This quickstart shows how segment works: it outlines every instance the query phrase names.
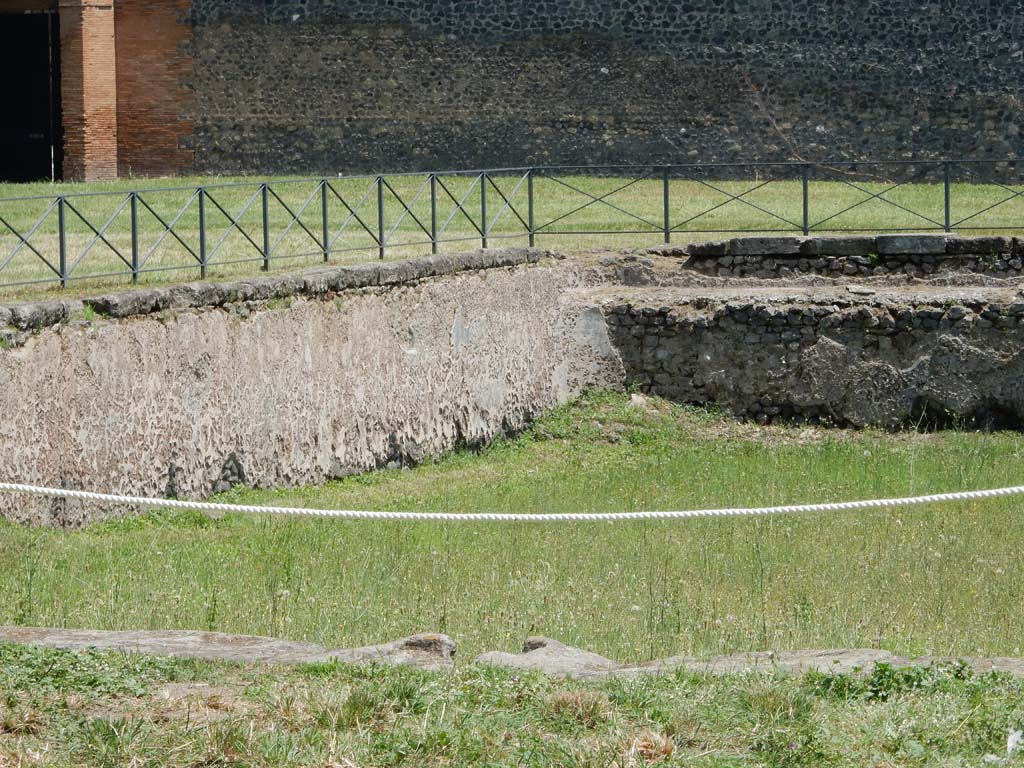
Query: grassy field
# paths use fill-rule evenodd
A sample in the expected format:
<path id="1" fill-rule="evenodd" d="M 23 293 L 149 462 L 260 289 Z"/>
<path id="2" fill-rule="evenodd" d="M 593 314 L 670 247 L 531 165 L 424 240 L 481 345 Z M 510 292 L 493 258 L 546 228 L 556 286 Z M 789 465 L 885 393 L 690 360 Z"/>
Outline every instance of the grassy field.
<path id="1" fill-rule="evenodd" d="M 1021 609 L 1024 524 L 1020 500 L 1009 498 L 907 509 L 772 518 L 611 524 L 447 525 L 326 521 L 156 513 L 71 532 L 0 525 L 0 624 L 109 628 L 189 628 L 290 637 L 337 647 L 380 642 L 421 631 L 444 631 L 457 639 L 463 659 L 485 650 L 517 650 L 527 635 L 544 634 L 623 661 L 744 650 L 871 646 L 906 654 L 1024 655 L 1024 613 Z M 1021 484 L 1022 441 L 1019 434 L 888 434 L 747 425 L 659 401 L 640 409 L 623 396 L 598 394 L 544 417 L 524 436 L 412 469 L 378 472 L 321 487 L 268 493 L 239 488 L 221 498 L 228 501 L 347 508 L 478 511 L 588 511 L 686 508 L 870 498 Z"/>
<path id="2" fill-rule="evenodd" d="M 95 653 L 72 653 L 0 645 L 0 767 L 36 766 L 161 766 L 191 768 L 219 766 L 353 768 L 404 766 L 558 766 L 564 768 L 664 766 L 800 768 L 822 766 L 979 766 L 1007 754 L 1007 733 L 1024 723 L 1024 691 L 1021 681 L 995 676 L 974 677 L 957 668 L 909 670 L 879 669 L 868 678 L 814 674 L 799 678 L 760 676 L 707 677 L 681 673 L 655 679 L 578 683 L 550 680 L 537 675 L 465 666 L 451 674 L 325 664 L 286 669 L 204 664 Z M 1010 766 L 1024 764 L 1019 756 L 996 762 Z"/>
<path id="3" fill-rule="evenodd" d="M 66 213 L 67 257 L 72 292 L 130 283 L 131 243 L 130 207 L 124 205 L 128 191 L 139 190 L 150 208 L 138 203 L 139 259 L 150 272 L 141 276 L 142 284 L 157 285 L 199 278 L 199 204 L 194 191 L 201 185 L 209 186 L 206 210 L 208 276 L 218 278 L 258 274 L 262 261 L 262 203 L 258 180 L 210 177 L 83 184 L 0 185 L 0 217 L 25 236 L 41 221 L 28 241 L 50 262 L 50 267 L 0 222 L 0 300 L 57 292 L 58 211 L 49 209 L 56 194 L 71 195 Z M 535 181 L 535 217 L 539 246 L 568 250 L 592 247 L 626 248 L 663 242 L 663 181 L 659 178 L 632 179 L 609 177 L 539 175 Z M 800 232 L 803 223 L 801 182 L 790 177 L 738 181 L 673 178 L 669 184 L 671 237 L 677 242 L 707 239 L 744 231 Z M 889 180 L 855 176 L 846 181 L 814 180 L 809 187 L 809 225 L 817 232 L 844 230 L 941 229 L 945 218 L 943 185 L 932 180 L 895 187 Z M 323 203 L 317 180 L 270 179 L 279 198 L 269 197 L 268 214 L 273 271 L 322 264 Z M 331 179 L 332 186 L 369 229 L 368 233 L 339 199 L 328 193 L 327 213 L 333 263 L 377 259 L 377 195 L 373 179 Z M 429 253 L 430 197 L 425 176 L 394 176 L 384 194 L 384 227 L 390 260 Z M 988 232 L 1002 226 L 1024 231 L 1024 196 L 1012 197 L 1024 188 L 958 182 L 951 187 L 950 220 L 966 233 Z M 479 182 L 472 176 L 443 176 L 438 191 L 438 225 L 443 253 L 479 247 L 481 239 L 476 227 L 455 207 L 458 200 L 478 227 L 481 221 Z M 527 187 L 520 176 L 496 176 L 487 190 L 490 245 L 526 244 Z M 76 211 L 98 229 L 110 222 L 101 240 Z M 181 240 L 163 233 L 168 222 Z M 239 226 L 232 229 L 228 215 L 238 218 Z M 302 214 L 294 225 L 289 211 Z M 413 214 L 402 216 L 405 202 Z"/>

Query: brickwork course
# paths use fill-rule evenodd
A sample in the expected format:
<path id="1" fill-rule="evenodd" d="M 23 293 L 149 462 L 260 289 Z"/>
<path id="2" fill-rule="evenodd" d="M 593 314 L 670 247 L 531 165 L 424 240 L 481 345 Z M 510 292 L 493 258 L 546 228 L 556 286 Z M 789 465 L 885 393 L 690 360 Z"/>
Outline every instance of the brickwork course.
<path id="1" fill-rule="evenodd" d="M 809 0 L 702 2 L 463 0 L 321 0 L 12 0 L 13 6 L 60 6 L 65 177 L 83 178 L 174 173 L 323 173 L 517 165 L 967 157 L 1005 159 L 1019 157 L 1024 54 L 1024 0 L 997 3 Z"/>

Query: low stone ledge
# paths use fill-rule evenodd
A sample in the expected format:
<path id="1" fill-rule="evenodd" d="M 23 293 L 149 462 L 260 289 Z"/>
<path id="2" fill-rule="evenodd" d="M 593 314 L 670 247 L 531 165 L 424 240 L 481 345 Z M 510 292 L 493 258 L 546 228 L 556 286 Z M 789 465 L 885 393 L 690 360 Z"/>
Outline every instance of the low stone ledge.
<path id="1" fill-rule="evenodd" d="M 835 674 L 869 674 L 877 664 L 884 664 L 896 667 L 958 665 L 965 664 L 977 673 L 998 672 L 1024 677 L 1024 659 L 1006 658 L 900 657 L 884 650 L 868 649 L 850 649 L 739 653 L 704 659 L 680 656 L 633 665 L 621 664 L 585 650 L 569 646 L 547 638 L 528 639 L 521 654 L 489 653 L 478 656 L 475 663 L 520 670 L 538 671 L 553 677 L 576 678 L 626 677 L 667 673 L 680 670 L 701 674 L 785 673 L 799 675 L 814 671 Z"/>
<path id="2" fill-rule="evenodd" d="M 805 237 L 788 236 L 786 237 L 753 237 L 735 238 L 729 241 L 729 251 L 732 256 L 776 256 L 799 255 L 805 242 Z"/>
<path id="3" fill-rule="evenodd" d="M 765 279 L 788 278 L 803 274 L 811 274 L 834 278 L 850 278 L 880 276 L 899 276 L 919 279 L 946 272 L 972 272 L 999 278 L 1024 276 L 1024 240 L 1002 236 L 965 237 L 943 234 L 927 235 L 829 236 L 771 238 L 746 238 L 690 244 L 681 251 L 678 247 L 662 246 L 645 250 L 647 254 L 668 257 L 686 255 L 684 268 L 709 276 Z"/>
<path id="4" fill-rule="evenodd" d="M 477 656 L 476 663 L 486 665 L 525 670 L 536 670 L 552 676 L 571 677 L 601 674 L 606 674 L 623 666 L 595 653 L 565 645 L 559 641 L 544 637 L 527 638 L 521 653 L 490 652 Z"/>
<path id="5" fill-rule="evenodd" d="M 730 255 L 730 241 L 711 241 L 700 243 L 692 243 L 686 246 L 682 250 L 688 255 L 701 258 L 714 257 L 718 257 Z M 667 253 L 663 253 L 663 255 L 672 255 Z"/>
<path id="6" fill-rule="evenodd" d="M 805 240 L 801 251 L 801 255 L 826 256 L 869 256 L 877 251 L 876 237 L 867 235 L 856 235 L 854 236 L 820 236 L 810 237 Z"/>
<path id="7" fill-rule="evenodd" d="M 956 255 L 1013 255 L 1019 253 L 1015 246 L 1015 239 L 1007 236 L 991 236 L 963 237 L 952 235 L 947 237 L 946 244 L 946 253 Z"/>
<path id="8" fill-rule="evenodd" d="M 58 324 L 67 320 L 82 309 L 82 303 L 74 300 L 35 302 L 15 305 L 6 308 L 7 323 L 22 331 L 38 329 Z"/>
<path id="9" fill-rule="evenodd" d="M 264 637 L 184 630 L 114 631 L 19 627 L 0 627 L 0 641 L 71 650 L 96 650 L 239 663 L 292 664 L 333 662 L 415 667 L 427 670 L 442 671 L 452 669 L 457 649 L 455 641 L 445 634 L 423 633 L 384 644 L 333 650 L 315 644 Z M 526 640 L 521 653 L 488 652 L 476 657 L 475 664 L 526 671 L 535 671 L 557 678 L 580 678 L 629 677 L 664 674 L 682 670 L 698 674 L 723 675 L 753 673 L 772 674 L 780 672 L 797 675 L 813 671 L 836 674 L 869 674 L 878 663 L 895 667 L 965 665 L 977 673 L 998 672 L 1024 678 L 1024 659 L 1014 658 L 901 657 L 880 649 L 849 649 L 735 653 L 705 659 L 678 656 L 637 664 L 622 664 L 595 653 L 540 636 Z"/>
<path id="10" fill-rule="evenodd" d="M 948 235 L 942 234 L 889 234 L 876 236 L 877 253 L 881 256 L 890 255 L 924 255 L 945 254 L 947 250 Z"/>
<path id="11" fill-rule="evenodd" d="M 276 275 L 224 282 L 195 282 L 169 287 L 122 291 L 86 298 L 80 301 L 55 301 L 18 304 L 0 308 L 0 328 L 10 325 L 22 331 L 34 330 L 65 322 L 86 307 L 108 318 L 124 318 L 171 310 L 217 307 L 237 302 L 262 302 L 302 295 L 314 296 L 372 287 L 399 285 L 454 273 L 532 264 L 553 255 L 546 251 L 527 248 L 498 248 L 450 255 L 419 257 L 401 261 L 314 268 L 300 273 Z"/>
<path id="12" fill-rule="evenodd" d="M 0 627 L 0 641 L 74 650 L 92 649 L 219 661 L 282 664 L 313 663 L 335 661 L 346 663 L 374 663 L 436 670 L 451 668 L 456 652 L 456 644 L 449 636 L 433 633 L 416 635 L 384 644 L 345 649 L 330 649 L 314 644 L 270 638 L 197 631 L 113 631 L 10 627 Z"/>

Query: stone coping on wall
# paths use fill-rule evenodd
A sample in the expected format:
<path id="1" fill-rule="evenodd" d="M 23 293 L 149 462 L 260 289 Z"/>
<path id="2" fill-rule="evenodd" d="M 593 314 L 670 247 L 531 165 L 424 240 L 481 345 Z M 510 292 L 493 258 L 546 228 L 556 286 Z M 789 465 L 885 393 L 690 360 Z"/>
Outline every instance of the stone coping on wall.
<path id="1" fill-rule="evenodd" d="M 801 274 L 815 274 L 830 277 L 865 277 L 879 275 L 900 275 L 921 278 L 940 272 L 963 271 L 982 273 L 997 277 L 1020 277 L 1024 268 L 1024 238 L 1004 236 L 963 236 L 941 233 L 921 234 L 904 234 L 816 236 L 745 237 L 675 246 L 669 245 L 646 249 L 644 253 L 686 259 L 685 267 L 705 275 L 769 279 L 790 277 Z"/>
<path id="2" fill-rule="evenodd" d="M 1015 277 L 1024 274 L 1024 238 L 1003 236 L 962 237 L 954 234 L 882 234 L 878 235 L 750 237 L 648 248 L 643 253 L 686 259 L 685 268 L 707 275 L 769 279 L 811 274 L 842 278 L 900 274 L 916 278 L 946 271 L 982 272 L 997 277 Z M 561 256 L 548 250 L 510 247 L 414 258 L 399 261 L 314 268 L 301 272 L 222 282 L 196 282 L 167 287 L 134 289 L 84 298 L 0 305 L 0 332 L 7 341 L 16 340 L 17 335 L 73 320 L 87 309 L 105 318 L 123 318 L 170 310 L 183 310 L 246 302 L 262 302 L 298 296 L 322 296 L 349 290 L 398 285 L 460 272 L 519 266 Z"/>
<path id="3" fill-rule="evenodd" d="M 535 264 L 546 258 L 561 258 L 556 254 L 540 249 L 511 247 L 480 250 L 456 254 L 419 257 L 396 261 L 313 268 L 305 271 L 225 282 L 197 282 L 165 287 L 136 289 L 77 299 L 19 303 L 0 307 L 0 333 L 6 326 L 21 332 L 37 330 L 74 319 L 87 309 L 107 319 L 146 315 L 167 310 L 185 310 L 245 302 L 263 302 L 301 296 L 324 296 L 350 290 L 410 284 L 426 279 L 463 272 Z"/>

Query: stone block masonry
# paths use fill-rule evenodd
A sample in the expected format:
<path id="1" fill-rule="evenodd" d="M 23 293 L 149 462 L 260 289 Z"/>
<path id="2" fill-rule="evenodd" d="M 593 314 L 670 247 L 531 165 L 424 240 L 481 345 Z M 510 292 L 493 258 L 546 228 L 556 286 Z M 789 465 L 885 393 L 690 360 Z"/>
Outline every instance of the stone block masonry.
<path id="1" fill-rule="evenodd" d="M 117 48 L 117 91 L 118 95 L 117 154 L 118 173 L 122 176 L 147 176 L 190 171 L 194 165 L 194 154 L 191 149 L 192 128 L 190 81 L 192 73 L 192 59 L 188 53 L 191 40 L 190 0 L 116 0 L 115 13 Z"/>
<path id="2" fill-rule="evenodd" d="M 240 482 L 265 487 L 311 484 L 380 466 L 401 466 L 524 428 L 533 416 L 592 387 L 636 387 L 680 402 L 716 406 L 757 421 L 808 420 L 838 425 L 1024 427 L 1024 282 L 1016 239 L 929 237 L 916 240 L 775 238 L 564 258 L 534 249 L 497 249 L 387 263 L 332 267 L 228 283 L 202 283 L 0 308 L 0 446 L 6 480 L 150 496 L 202 497 Z M 127 510 L 99 509 L 20 497 L 0 500 L 0 513 L 14 519 L 68 526 Z M 774 262 L 765 279 L 710 273 L 703 266 L 725 258 Z M 883 263 L 860 263 L 859 251 L 877 252 L 882 241 L 892 246 Z M 846 274 L 850 263 L 871 271 Z"/>
<path id="3" fill-rule="evenodd" d="M 1020 157 L 1024 5 L 865 0 L 646 2 L 559 0 L 537 4 L 520 0 L 322 0 L 62 0 L 68 177 L 197 172 L 314 173 L 569 164 L 969 157 L 1003 159 Z"/>
<path id="4" fill-rule="evenodd" d="M 813 0 L 809 2 L 639 2 L 560 0 L 545 3 L 480 0 L 349 0 L 254 2 L 246 0 L 192 0 L 196 168 L 209 171 L 336 171 L 547 164 L 649 163 L 754 160 L 968 156 L 1002 158 L 1019 156 L 1024 145 L 1020 134 L 1024 8 L 1018 1 L 1003 4 Z"/>
<path id="5" fill-rule="evenodd" d="M 841 426 L 956 425 L 1019 429 L 1024 423 L 1024 297 L 1007 304 L 989 300 L 981 293 L 938 300 L 861 299 L 828 295 L 766 297 L 741 294 L 717 300 L 662 297 L 657 305 L 638 300 L 608 306 L 607 316 L 613 340 L 622 357 L 628 380 L 654 394 L 684 403 L 713 404 L 763 423 L 779 419 L 821 422 Z"/>
<path id="6" fill-rule="evenodd" d="M 125 176 L 189 173 L 196 168 L 192 147 L 192 107 L 191 0 L 5 0 L 0 5 L 0 24 L 8 13 L 48 11 L 59 14 L 60 121 L 63 134 L 63 175 L 66 180 L 103 181 Z M 28 108 L 24 105 L 7 105 L 15 109 Z"/>
<path id="7" fill-rule="evenodd" d="M 644 253 L 685 259 L 685 268 L 708 276 L 767 279 L 790 278 L 801 275 L 817 275 L 834 278 L 879 276 L 921 278 L 941 273 L 958 272 L 977 273 L 999 278 L 1024 276 L 1024 239 L 1001 236 L 964 237 L 944 234 L 899 235 L 744 238 L 647 249 Z"/>
<path id="8" fill-rule="evenodd" d="M 67 178 L 97 180 L 112 179 L 118 176 L 117 153 L 118 121 L 115 20 L 112 0 L 60 0 L 63 123 L 65 148 L 64 173 Z"/>

